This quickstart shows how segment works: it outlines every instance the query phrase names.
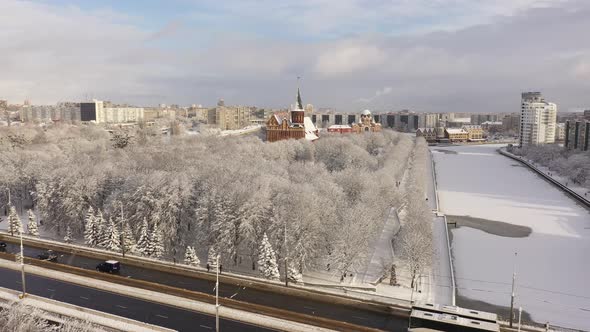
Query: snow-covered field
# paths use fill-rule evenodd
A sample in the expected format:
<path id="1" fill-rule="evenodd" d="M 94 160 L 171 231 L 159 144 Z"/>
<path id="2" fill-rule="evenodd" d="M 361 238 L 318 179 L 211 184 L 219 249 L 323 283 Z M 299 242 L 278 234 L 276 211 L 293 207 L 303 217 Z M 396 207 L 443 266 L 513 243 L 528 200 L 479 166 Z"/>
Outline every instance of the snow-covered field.
<path id="1" fill-rule="evenodd" d="M 452 251 L 459 295 L 497 305 L 508 307 L 510 303 L 512 272 L 516 265 L 517 281 L 515 308 L 521 307 L 530 314 L 535 322 L 549 322 L 560 326 L 590 330 L 590 212 L 563 193 L 517 162 L 496 153 L 497 146 L 463 146 L 459 147 L 432 147 L 437 175 L 441 209 L 446 215 L 464 215 L 531 227 L 531 235 L 525 238 L 496 236 L 473 228 L 462 227 L 452 230 Z"/>

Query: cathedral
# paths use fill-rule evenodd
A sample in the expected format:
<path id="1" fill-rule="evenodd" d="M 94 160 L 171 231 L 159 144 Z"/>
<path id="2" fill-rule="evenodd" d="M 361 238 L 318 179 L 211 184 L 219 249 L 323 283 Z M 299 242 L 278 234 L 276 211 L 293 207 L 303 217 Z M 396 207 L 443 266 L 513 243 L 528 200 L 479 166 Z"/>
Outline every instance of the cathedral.
<path id="1" fill-rule="evenodd" d="M 298 88 L 296 107 L 287 112 L 279 112 L 272 114 L 266 123 L 266 140 L 269 142 L 273 142 L 281 140 L 294 139 L 305 139 L 313 141 L 319 138 L 317 129 L 309 117 L 305 117 L 305 111 L 302 104 L 300 91 Z"/>
<path id="2" fill-rule="evenodd" d="M 361 114 L 360 122 L 352 124 L 352 132 L 358 133 L 369 132 L 380 132 L 382 128 L 381 124 L 376 122 L 375 121 L 370 111 L 365 109 Z"/>

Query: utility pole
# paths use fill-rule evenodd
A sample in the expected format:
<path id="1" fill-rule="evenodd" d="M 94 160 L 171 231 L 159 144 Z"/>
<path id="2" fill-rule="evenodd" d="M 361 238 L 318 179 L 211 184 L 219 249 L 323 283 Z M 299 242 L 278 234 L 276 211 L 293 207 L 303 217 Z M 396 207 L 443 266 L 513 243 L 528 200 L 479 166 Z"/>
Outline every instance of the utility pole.
<path id="1" fill-rule="evenodd" d="M 519 307 L 519 311 L 518 326 L 518 332 L 522 331 L 521 330 L 521 321 L 522 311 L 522 307 Z"/>
<path id="2" fill-rule="evenodd" d="M 23 230 L 21 228 L 20 231 L 20 252 L 21 268 L 22 288 L 22 293 L 20 296 L 21 299 L 25 297 L 26 295 L 26 288 L 25 277 L 24 258 L 24 254 L 23 241 L 22 234 Z"/>
<path id="3" fill-rule="evenodd" d="M 216 292 L 216 307 L 215 305 L 216 311 L 216 332 L 219 332 L 219 304 L 218 300 L 219 278 L 219 254 L 217 254 L 216 259 L 216 284 L 215 288 Z"/>
<path id="4" fill-rule="evenodd" d="M 515 260 L 513 269 L 512 286 L 511 299 L 510 310 L 510 314 L 509 327 L 512 328 L 513 326 L 514 313 L 513 311 L 514 307 L 515 291 L 515 287 L 516 273 L 515 268 L 516 270 L 516 259 L 517 253 L 515 253 Z"/>
<path id="5" fill-rule="evenodd" d="M 285 276 L 285 286 L 288 287 L 288 263 L 287 259 L 288 255 L 287 238 L 287 223 L 285 219 L 284 226 L 284 238 L 285 256 L 284 260 Z"/>

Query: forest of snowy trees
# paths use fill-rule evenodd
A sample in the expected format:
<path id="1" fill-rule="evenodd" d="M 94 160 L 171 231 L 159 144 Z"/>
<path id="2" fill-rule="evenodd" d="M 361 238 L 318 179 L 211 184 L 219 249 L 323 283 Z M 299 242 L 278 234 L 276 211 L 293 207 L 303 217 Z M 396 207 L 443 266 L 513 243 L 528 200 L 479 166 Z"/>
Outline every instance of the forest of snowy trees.
<path id="1" fill-rule="evenodd" d="M 416 144 L 411 136 L 389 131 L 367 135 L 327 135 L 313 143 L 303 140 L 266 143 L 256 137 L 152 136 L 140 130 L 132 134 L 129 144 L 119 146 L 109 133 L 95 126 L 69 126 L 61 125 L 45 130 L 38 128 L 14 128 L 0 132 L 0 188 L 9 188 L 14 203 L 22 209 L 33 208 L 42 227 L 56 233 L 67 242 L 72 241 L 119 251 L 124 240 L 125 250 L 156 258 L 174 258 L 191 265 L 215 261 L 211 256 L 220 255 L 224 266 L 246 265 L 253 270 L 261 263 L 269 268 L 260 274 L 276 279 L 275 263 L 265 261 L 265 257 L 276 261 L 280 270 L 287 246 L 289 261 L 289 278 L 298 279 L 303 270 L 328 264 L 337 271 L 354 271 L 362 265 L 379 233 L 391 207 L 403 207 L 408 226 L 400 232 L 401 241 L 408 244 L 406 252 L 408 264 L 424 264 L 415 256 L 429 241 L 415 241 L 431 235 L 421 220 L 430 216 L 424 201 L 424 164 L 419 158 L 426 158 L 425 144 L 421 139 Z M 403 186 L 397 186 L 413 158 L 409 181 Z M 0 201 L 7 201 L 6 190 L 0 190 Z"/>
<path id="2" fill-rule="evenodd" d="M 530 146 L 520 150 L 513 150 L 513 152 L 522 155 L 531 160 L 537 163 L 547 167 L 552 171 L 570 179 L 573 183 L 590 188 L 590 152 L 586 152 L 566 149 L 558 145 L 549 144 L 547 145 Z"/>

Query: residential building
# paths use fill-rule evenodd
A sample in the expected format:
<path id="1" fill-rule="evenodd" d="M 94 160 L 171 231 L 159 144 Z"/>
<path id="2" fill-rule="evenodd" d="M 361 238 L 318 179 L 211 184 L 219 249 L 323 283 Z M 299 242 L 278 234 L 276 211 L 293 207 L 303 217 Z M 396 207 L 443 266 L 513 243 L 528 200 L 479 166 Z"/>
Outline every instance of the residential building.
<path id="1" fill-rule="evenodd" d="M 329 132 L 334 133 L 342 133 L 340 134 L 347 133 L 352 133 L 352 127 L 349 125 L 333 125 L 327 128 L 328 133 Z"/>
<path id="2" fill-rule="evenodd" d="M 218 106 L 214 109 L 215 113 L 215 124 L 222 130 L 233 130 L 240 129 L 246 127 L 250 125 L 251 116 L 251 112 L 250 107 L 240 106 L 226 106 L 222 105 Z"/>
<path id="3" fill-rule="evenodd" d="M 555 142 L 555 135 L 557 108 L 556 104 L 552 103 L 546 102 L 540 92 L 526 92 L 522 93 L 519 138 L 519 146 L 522 147 L 529 145 L 535 145 Z"/>
<path id="4" fill-rule="evenodd" d="M 99 124 L 109 124 L 132 123 L 143 121 L 145 119 L 144 114 L 144 109 L 141 107 L 131 107 L 127 106 L 121 107 L 114 105 L 109 102 L 106 108 L 103 101 L 93 100 L 94 101 L 80 103 L 80 120 L 84 122 L 93 122 Z"/>
<path id="5" fill-rule="evenodd" d="M 38 105 L 22 107 L 19 112 L 21 122 L 65 122 L 80 121 L 80 103 L 67 103 L 59 103 L 56 105 Z"/>
<path id="6" fill-rule="evenodd" d="M 557 123 L 556 126 L 555 136 L 555 140 L 559 142 L 564 142 L 565 140 L 566 133 L 565 132 L 565 123 Z"/>
<path id="7" fill-rule="evenodd" d="M 518 133 L 520 125 L 520 114 L 516 113 L 512 113 L 514 114 L 509 114 L 504 116 L 502 119 L 502 126 L 503 131 L 507 132 L 511 132 Z"/>
<path id="8" fill-rule="evenodd" d="M 588 151 L 590 142 L 590 121 L 580 121 L 566 121 L 565 126 L 565 131 L 564 144 L 567 149 L 574 150 Z"/>
<path id="9" fill-rule="evenodd" d="M 497 122 L 499 117 L 498 114 L 471 114 L 470 119 L 470 123 L 474 125 L 480 125 L 485 122 Z"/>
<path id="10" fill-rule="evenodd" d="M 474 141 L 483 140 L 483 130 L 481 126 L 477 125 L 465 125 L 461 128 L 468 133 L 468 140 L 470 141 Z"/>
<path id="11" fill-rule="evenodd" d="M 435 128 L 418 128 L 416 131 L 416 137 L 423 137 L 425 138 L 427 142 L 436 142 L 437 138 L 437 133 Z"/>
<path id="12" fill-rule="evenodd" d="M 451 142 L 465 142 L 469 140 L 469 133 L 465 130 L 462 128 L 445 128 L 445 138 L 446 138 Z"/>

